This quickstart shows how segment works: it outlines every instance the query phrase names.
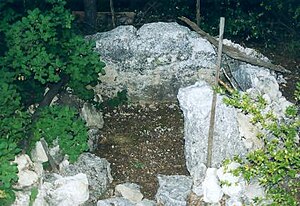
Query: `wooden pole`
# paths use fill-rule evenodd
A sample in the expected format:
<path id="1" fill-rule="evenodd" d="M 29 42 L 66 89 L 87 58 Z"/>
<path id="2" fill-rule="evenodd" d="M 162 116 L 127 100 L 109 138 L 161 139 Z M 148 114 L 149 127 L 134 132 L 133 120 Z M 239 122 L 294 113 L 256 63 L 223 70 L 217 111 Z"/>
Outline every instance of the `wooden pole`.
<path id="1" fill-rule="evenodd" d="M 200 13 L 200 7 L 201 9 L 200 4 L 200 0 L 196 0 L 196 18 L 197 24 L 200 28 L 200 22 L 201 18 Z"/>
<path id="2" fill-rule="evenodd" d="M 116 26 L 115 14 L 113 0 L 110 0 L 110 6 L 112 18 L 112 23 L 114 29 Z"/>
<path id="3" fill-rule="evenodd" d="M 234 59 L 248 63 L 253 65 L 267 68 L 276 71 L 284 73 L 291 73 L 290 71 L 279 65 L 275 65 L 269 62 L 266 62 L 262 60 L 251 57 L 248 55 L 231 46 L 225 45 L 223 45 L 223 53 Z M 218 41 L 213 37 L 198 27 L 197 24 L 185 17 L 179 17 L 179 19 L 186 23 L 195 31 L 202 37 L 206 39 L 212 44 L 217 47 L 218 43 Z"/>
<path id="4" fill-rule="evenodd" d="M 217 94 L 215 90 L 213 92 L 213 96 L 211 108 L 211 112 L 210 121 L 208 138 L 207 157 L 207 168 L 210 168 L 212 165 L 212 161 L 213 141 L 213 136 L 215 124 L 216 103 L 217 99 Z M 223 17 L 220 18 L 219 38 L 218 53 L 216 69 L 215 80 L 215 86 L 217 86 L 219 81 L 220 70 L 222 53 L 223 38 L 225 22 L 225 18 Z"/>

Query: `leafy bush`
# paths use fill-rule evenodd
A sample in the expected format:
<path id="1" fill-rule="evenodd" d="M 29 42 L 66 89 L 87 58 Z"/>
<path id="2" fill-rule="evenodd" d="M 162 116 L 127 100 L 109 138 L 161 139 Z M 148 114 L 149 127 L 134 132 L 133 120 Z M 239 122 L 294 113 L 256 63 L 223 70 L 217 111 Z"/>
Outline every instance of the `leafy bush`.
<path id="1" fill-rule="evenodd" d="M 42 102 L 45 98 L 44 93 L 45 89 L 58 87 L 56 93 L 63 89 L 70 87 L 75 94 L 84 99 L 92 99 L 93 91 L 87 89 L 87 85 L 93 85 L 97 83 L 98 73 L 103 71 L 104 63 L 100 62 L 99 55 L 93 51 L 93 43 L 76 34 L 72 27 L 73 17 L 70 12 L 64 8 L 65 0 L 24 1 L 14 0 L 0 1 L 0 36 L 4 41 L 0 41 L 0 107 L 1 111 L 0 118 L 0 205 L 10 205 L 15 199 L 14 191 L 12 186 L 17 180 L 17 166 L 11 163 L 14 159 L 15 155 L 19 154 L 23 139 L 28 139 L 31 146 L 42 137 L 50 144 L 56 139 L 63 153 L 68 154 L 71 162 L 75 161 L 80 153 L 87 150 L 87 129 L 75 110 L 68 107 L 57 107 L 50 108 L 44 105 L 43 109 L 37 109 L 38 113 L 31 115 L 26 111 L 29 105 Z"/>
<path id="2" fill-rule="evenodd" d="M 44 108 L 40 114 L 39 118 L 33 127 L 34 137 L 33 143 L 43 138 L 45 139 L 47 143 L 51 145 L 56 140 L 58 140 L 58 143 L 63 153 L 68 155 L 70 162 L 76 161 L 79 155 L 83 152 L 88 150 L 87 139 L 88 141 L 87 129 L 84 123 L 80 118 L 78 114 L 75 109 L 69 107 L 57 106 L 52 107 L 48 107 Z"/>
<path id="3" fill-rule="evenodd" d="M 261 111 L 265 108 L 265 102 L 261 96 L 258 100 L 253 100 L 246 94 L 235 93 L 231 97 L 224 100 L 227 104 L 232 105 L 240 109 L 246 113 L 252 115 L 252 122 L 268 132 L 259 134 L 258 136 L 264 143 L 264 147 L 260 149 L 250 152 L 247 156 L 246 161 L 239 160 L 243 165 L 235 172 L 242 173 L 246 180 L 249 180 L 254 178 L 259 180 L 260 184 L 266 188 L 268 194 L 267 197 L 273 200 L 273 205 L 285 205 L 289 206 L 296 205 L 300 205 L 300 200 L 296 198 L 299 195 L 300 181 L 299 177 L 300 159 L 299 140 L 297 140 L 297 134 L 299 133 L 300 125 L 300 119 L 298 113 L 298 108 L 294 106 L 287 107 L 286 111 L 286 115 L 284 119 L 279 119 L 271 112 L 265 113 Z"/>
<path id="4" fill-rule="evenodd" d="M 18 172 L 17 165 L 11 163 L 15 157 L 21 150 L 17 147 L 17 143 L 24 137 L 24 130 L 28 123 L 28 116 L 25 112 L 21 111 L 21 106 L 20 97 L 16 90 L 17 89 L 8 82 L 8 73 L 3 73 L 3 71 L 0 71 L 0 108 L 1 112 L 0 117 L 0 163 L 0 205 L 9 205 L 13 202 L 15 197 L 12 186 L 18 179 L 17 174 Z"/>

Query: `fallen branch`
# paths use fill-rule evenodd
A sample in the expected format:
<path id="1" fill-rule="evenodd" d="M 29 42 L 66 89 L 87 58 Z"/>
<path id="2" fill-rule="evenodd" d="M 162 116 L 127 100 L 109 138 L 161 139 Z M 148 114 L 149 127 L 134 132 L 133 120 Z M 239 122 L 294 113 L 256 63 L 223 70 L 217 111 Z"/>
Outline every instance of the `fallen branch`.
<path id="1" fill-rule="evenodd" d="M 267 68 L 278 72 L 287 73 L 291 73 L 290 71 L 279 65 L 275 65 L 271 63 L 267 62 L 254 58 L 250 57 L 236 48 L 227 45 L 223 45 L 223 52 L 230 57 L 237 60 L 248 63 L 253 65 Z M 206 39 L 212 44 L 216 47 L 218 47 L 218 41 L 213 37 L 199 28 L 196 23 L 192 22 L 192 21 L 185 17 L 179 17 L 180 21 L 181 20 L 190 26 L 190 27 L 204 38 Z"/>

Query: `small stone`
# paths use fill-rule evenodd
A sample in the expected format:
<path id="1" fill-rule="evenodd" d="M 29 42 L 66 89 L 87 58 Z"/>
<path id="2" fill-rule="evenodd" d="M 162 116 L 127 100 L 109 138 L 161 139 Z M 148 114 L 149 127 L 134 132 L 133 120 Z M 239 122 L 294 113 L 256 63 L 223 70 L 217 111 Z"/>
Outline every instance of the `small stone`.
<path id="1" fill-rule="evenodd" d="M 253 182 L 251 183 L 247 185 L 246 185 L 245 189 L 245 193 L 244 194 L 250 201 L 251 202 L 256 198 L 261 198 L 265 197 L 265 193 L 264 189 L 261 185 L 260 186 L 258 182 Z"/>
<path id="2" fill-rule="evenodd" d="M 203 200 L 208 203 L 218 203 L 221 199 L 223 195 L 223 192 L 219 184 L 219 182 L 216 175 L 217 169 L 215 168 L 208 168 L 206 172 L 206 176 L 204 180 L 202 185 L 203 187 Z"/>
<path id="3" fill-rule="evenodd" d="M 140 191 L 140 186 L 136 184 L 132 183 L 123 183 L 125 184 L 120 184 L 116 186 L 115 191 L 116 195 L 124 197 L 124 198 L 129 200 L 134 203 L 140 202 L 143 198 L 143 194 Z"/>
<path id="4" fill-rule="evenodd" d="M 18 182 L 18 187 L 24 188 L 25 187 L 31 186 L 37 182 L 39 178 L 39 176 L 34 171 L 26 170 L 21 170 L 23 171 L 19 171 L 18 176 L 19 177 Z"/>

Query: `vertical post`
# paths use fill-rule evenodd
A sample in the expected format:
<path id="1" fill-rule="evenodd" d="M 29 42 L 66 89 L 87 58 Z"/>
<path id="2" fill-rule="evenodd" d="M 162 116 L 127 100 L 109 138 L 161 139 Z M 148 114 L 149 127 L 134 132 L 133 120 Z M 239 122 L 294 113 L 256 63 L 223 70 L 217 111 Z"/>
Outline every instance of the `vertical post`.
<path id="1" fill-rule="evenodd" d="M 210 121 L 208 138 L 207 157 L 207 166 L 208 168 L 212 166 L 212 160 L 213 142 L 213 138 L 215 122 L 216 104 L 217 98 L 217 94 L 215 90 L 213 92 L 213 96 L 211 108 L 211 112 Z M 216 69 L 215 80 L 215 86 L 219 85 L 218 84 L 219 79 L 221 62 L 222 52 L 223 38 L 225 22 L 225 18 L 221 16 L 220 21 L 219 36 L 218 53 Z"/>
<path id="2" fill-rule="evenodd" d="M 196 21 L 198 26 L 200 27 L 200 19 L 201 21 L 200 10 L 201 6 L 200 5 L 200 0 L 196 0 Z"/>
<path id="3" fill-rule="evenodd" d="M 114 29 L 116 26 L 115 14 L 113 0 L 110 0 L 110 7 L 112 18 L 112 23 Z"/>

